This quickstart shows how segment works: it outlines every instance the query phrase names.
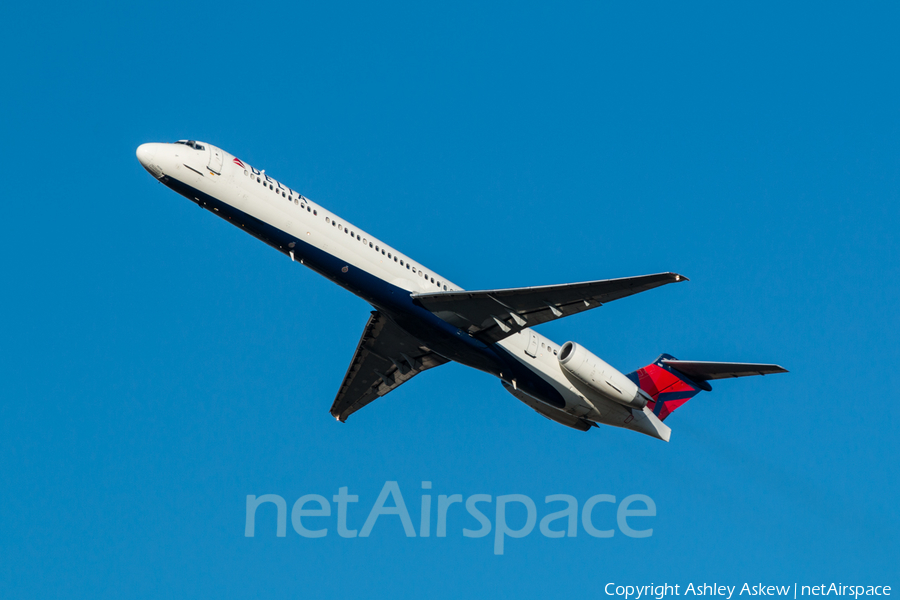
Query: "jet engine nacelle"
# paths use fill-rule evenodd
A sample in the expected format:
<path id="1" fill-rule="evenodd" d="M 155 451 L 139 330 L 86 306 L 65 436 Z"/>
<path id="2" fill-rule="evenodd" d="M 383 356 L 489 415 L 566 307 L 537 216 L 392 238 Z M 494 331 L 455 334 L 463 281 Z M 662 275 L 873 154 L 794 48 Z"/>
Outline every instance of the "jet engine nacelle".
<path id="1" fill-rule="evenodd" d="M 564 344 L 559 353 L 559 361 L 561 368 L 566 376 L 572 383 L 589 397 L 591 392 L 603 398 L 631 408 L 642 410 L 650 399 L 642 390 L 623 374 L 595 355 L 576 343 L 569 341 Z"/>

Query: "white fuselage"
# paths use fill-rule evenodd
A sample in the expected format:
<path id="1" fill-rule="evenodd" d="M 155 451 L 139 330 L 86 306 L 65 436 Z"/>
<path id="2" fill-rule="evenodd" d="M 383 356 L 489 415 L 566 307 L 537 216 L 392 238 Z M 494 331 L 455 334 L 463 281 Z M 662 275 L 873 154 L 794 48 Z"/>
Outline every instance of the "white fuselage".
<path id="1" fill-rule="evenodd" d="M 321 273 L 379 308 L 396 309 L 409 301 L 409 293 L 459 291 L 461 287 L 367 232 L 223 150 L 202 142 L 169 144 L 144 144 L 138 150 L 138 159 L 152 175 L 185 196 L 259 238 L 291 258 Z M 495 344 L 520 364 L 504 367 L 503 361 L 468 359 L 465 351 L 445 357 L 493 373 L 514 387 L 541 401 L 553 390 L 565 401 L 563 412 L 592 421 L 632 429 L 658 437 L 669 437 L 656 426 L 651 427 L 624 406 L 595 397 L 589 399 L 573 385 L 560 366 L 558 356 L 560 346 L 529 327 Z M 438 323 L 444 335 L 469 336 L 462 331 L 448 332 L 446 324 Z"/>

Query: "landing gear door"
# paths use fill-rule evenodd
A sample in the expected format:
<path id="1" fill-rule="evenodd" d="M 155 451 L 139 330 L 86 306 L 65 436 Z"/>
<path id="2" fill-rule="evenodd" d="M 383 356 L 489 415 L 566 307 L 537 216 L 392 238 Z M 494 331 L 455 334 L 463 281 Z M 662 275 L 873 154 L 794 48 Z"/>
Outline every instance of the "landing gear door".
<path id="1" fill-rule="evenodd" d="M 533 357 L 537 357 L 538 341 L 536 333 L 532 332 L 527 332 L 529 339 L 528 345 L 525 351 L 529 356 Z"/>
<path id="2" fill-rule="evenodd" d="M 208 145 L 209 151 L 209 161 L 208 166 L 209 170 L 217 174 L 221 174 L 224 160 L 223 151 L 215 146 Z"/>

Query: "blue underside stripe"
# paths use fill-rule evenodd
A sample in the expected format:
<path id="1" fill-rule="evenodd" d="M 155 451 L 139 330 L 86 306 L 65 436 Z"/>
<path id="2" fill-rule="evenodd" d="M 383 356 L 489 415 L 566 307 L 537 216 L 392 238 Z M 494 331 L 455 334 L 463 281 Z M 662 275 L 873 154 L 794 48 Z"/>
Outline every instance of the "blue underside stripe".
<path id="1" fill-rule="evenodd" d="M 214 214 L 243 227 L 247 232 L 287 256 L 292 243 L 295 257 L 317 272 L 365 300 L 392 318 L 396 323 L 437 353 L 450 359 L 497 376 L 501 374 L 507 379 L 516 378 L 518 386 L 525 392 L 558 408 L 565 407 L 565 401 L 557 389 L 528 368 L 503 348 L 495 344 L 487 345 L 439 318 L 413 301 L 408 291 L 393 285 L 362 269 L 350 265 L 341 259 L 207 194 L 169 176 L 164 176 L 161 181 L 175 191 L 209 210 L 218 209 Z"/>

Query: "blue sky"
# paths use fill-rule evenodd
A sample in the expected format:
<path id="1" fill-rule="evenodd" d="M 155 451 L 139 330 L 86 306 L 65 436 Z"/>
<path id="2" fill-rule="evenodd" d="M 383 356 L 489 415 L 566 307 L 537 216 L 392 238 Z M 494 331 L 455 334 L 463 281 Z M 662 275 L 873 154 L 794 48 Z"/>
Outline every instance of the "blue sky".
<path id="1" fill-rule="evenodd" d="M 2 113 L 5 215 L 0 255 L 4 277 L 0 420 L 0 597 L 317 597 L 602 596 L 605 583 L 897 584 L 898 545 L 898 287 L 900 176 L 897 9 L 892 3 L 648 4 L 274 4 L 162 3 L 6 6 L 0 37 L 5 56 Z M 557 342 L 576 340 L 625 372 L 647 364 L 663 351 L 685 359 L 778 362 L 791 374 L 719 383 L 671 416 L 671 444 L 605 426 L 583 435 L 540 418 L 487 375 L 453 364 L 427 372 L 339 425 L 327 414 L 371 307 L 154 182 L 133 156 L 139 143 L 197 138 L 225 148 L 466 288 L 513 287 L 676 271 L 692 279 L 539 327 Z M 451 515 L 447 538 L 407 539 L 396 517 L 383 517 L 369 538 L 340 539 L 331 519 L 323 539 L 274 536 L 274 511 L 258 513 L 256 538 L 244 538 L 246 495 L 279 494 L 290 504 L 305 493 L 331 497 L 344 485 L 361 499 L 349 521 L 359 529 L 385 481 L 397 481 L 416 524 L 422 480 L 437 494 L 527 494 L 546 515 L 543 497 L 648 494 L 658 507 L 651 538 L 545 538 L 536 531 L 492 554 L 493 538 L 465 539 L 466 514 Z M 613 509 L 602 508 L 596 518 L 614 523 Z"/>

